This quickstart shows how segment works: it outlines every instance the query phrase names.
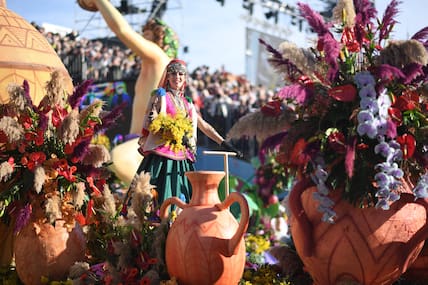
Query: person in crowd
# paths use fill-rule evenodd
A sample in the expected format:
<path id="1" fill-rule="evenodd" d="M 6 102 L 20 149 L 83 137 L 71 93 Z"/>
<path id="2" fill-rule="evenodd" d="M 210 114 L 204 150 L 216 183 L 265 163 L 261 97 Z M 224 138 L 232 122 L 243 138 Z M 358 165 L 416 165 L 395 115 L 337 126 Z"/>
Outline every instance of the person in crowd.
<path id="1" fill-rule="evenodd" d="M 225 150 L 241 154 L 220 135 L 210 124 L 205 121 L 197 111 L 190 97 L 185 95 L 185 88 L 188 74 L 185 62 L 175 58 L 167 65 L 164 77 L 161 81 L 160 87 L 153 92 L 145 115 L 140 143 L 140 151 L 144 156 L 128 192 L 128 199 L 141 172 L 150 173 L 151 177 L 150 183 L 156 187 L 157 195 L 157 206 L 160 206 L 165 199 L 174 196 L 178 197 L 188 202 L 191 196 L 191 186 L 184 174 L 188 171 L 193 171 L 196 153 L 197 129 L 201 131 Z M 162 125 L 162 121 L 167 122 Z M 180 134 L 180 129 L 184 131 Z"/>
<path id="2" fill-rule="evenodd" d="M 166 66 L 171 59 L 177 56 L 178 42 L 177 38 L 170 28 L 162 21 L 158 19 L 150 19 L 143 29 L 143 35 L 133 29 L 119 11 L 113 5 L 109 0 L 78 0 L 79 5 L 83 8 L 91 11 L 98 10 L 109 27 L 121 41 L 141 59 L 142 63 L 137 80 L 136 79 L 132 111 L 132 115 L 129 133 L 131 135 L 136 135 L 141 132 L 144 112 L 147 106 L 151 91 L 157 87 Z M 112 152 L 113 169 L 118 177 L 122 179 L 125 183 L 129 183 L 140 161 L 137 154 L 129 150 L 135 148 L 138 139 L 132 139 L 115 147 Z"/>

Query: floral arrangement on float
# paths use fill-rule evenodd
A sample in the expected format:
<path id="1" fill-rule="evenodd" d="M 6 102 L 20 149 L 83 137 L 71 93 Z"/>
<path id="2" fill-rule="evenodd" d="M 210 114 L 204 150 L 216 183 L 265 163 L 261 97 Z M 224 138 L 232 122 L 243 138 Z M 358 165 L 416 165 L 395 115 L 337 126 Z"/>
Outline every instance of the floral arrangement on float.
<path id="1" fill-rule="evenodd" d="M 297 174 L 310 177 L 317 186 L 320 200 L 325 207 L 321 208 L 324 220 L 333 222 L 335 214 L 330 210 L 330 202 L 327 196 L 329 189 L 328 185 L 344 185 L 343 197 L 360 206 L 373 206 L 387 210 L 390 203 L 401 198 L 397 187 L 405 176 L 414 182 L 413 192 L 416 198 L 423 198 L 428 196 L 425 172 L 426 162 L 425 158 L 427 131 L 427 104 L 425 93 L 427 54 L 424 42 L 428 34 L 428 29 L 422 30 L 409 40 L 387 42 L 396 22 L 393 18 L 398 11 L 398 1 L 391 2 L 378 26 L 373 23 L 376 11 L 368 1 L 354 1 L 360 6 L 354 7 L 353 1 L 340 1 L 334 11 L 333 23 L 325 23 L 321 16 L 304 4 L 299 4 L 302 15 L 319 37 L 316 48 L 308 50 L 299 49 L 290 43 L 283 43 L 277 51 L 271 48 L 272 56 L 268 61 L 286 74 L 286 78 L 291 84 L 281 89 L 277 96 L 287 103 L 287 112 L 293 112 L 297 117 L 282 144 L 282 154 L 286 168 Z M 339 40 L 334 36 L 339 34 Z"/>
<path id="2" fill-rule="evenodd" d="M 271 54 L 269 61 L 277 70 L 285 75 L 286 85 L 276 95 L 286 113 L 292 118 L 284 127 L 285 132 L 277 158 L 283 165 L 287 174 L 296 178 L 296 184 L 290 192 L 288 205 L 291 215 L 292 235 L 296 244 L 297 251 L 315 284 L 335 284 L 343 281 L 376 284 L 395 281 L 412 264 L 422 247 L 427 231 L 425 223 L 428 192 L 427 158 L 428 116 L 426 89 L 428 56 L 427 52 L 428 28 L 423 29 L 407 40 L 391 40 L 390 36 L 397 22 L 394 18 L 398 12 L 399 1 L 393 0 L 387 7 L 381 19 L 377 18 L 377 10 L 369 0 L 340 0 L 334 9 L 331 21 L 326 22 L 322 16 L 303 3 L 298 4 L 300 13 L 318 37 L 313 48 L 304 49 L 288 42 L 282 43 L 277 49 L 260 40 Z M 390 258 L 397 251 L 401 257 Z M 392 228 L 399 228 L 399 233 L 392 232 Z M 357 272 L 354 268 L 362 268 Z"/>
<path id="3" fill-rule="evenodd" d="M 135 188 L 130 198 L 130 204 L 124 209 L 122 199 L 106 187 L 101 196 L 94 198 L 94 214 L 90 223 L 87 227 L 87 240 L 90 257 L 86 262 L 77 263 L 71 267 L 69 278 L 79 284 L 164 284 L 176 284 L 175 279 L 170 279 L 166 270 L 164 256 L 165 241 L 168 230 L 167 224 L 160 224 L 158 215 L 154 211 L 153 199 L 156 192 L 150 182 L 150 175 L 142 172 L 137 179 Z"/>
<path id="4" fill-rule="evenodd" d="M 79 111 L 79 105 L 82 98 L 91 82 L 87 81 L 78 86 L 70 96 L 64 89 L 63 78 L 59 72 L 54 71 L 46 85 L 46 94 L 37 106 L 32 101 L 28 82 L 24 80 L 23 85 L 9 84 L 9 102 L 0 106 L 0 216 L 3 236 L 12 236 L 2 247 L 2 252 L 14 255 L 18 275 L 22 282 L 29 284 L 46 279 L 60 279 L 66 276 L 70 265 L 85 258 L 85 237 L 80 225 L 84 225 L 93 212 L 93 198 L 101 194 L 105 185 L 111 174 L 106 167 L 110 160 L 109 152 L 104 145 L 92 143 L 97 133 L 111 126 L 119 116 L 121 106 L 110 112 L 102 112 L 102 101 L 96 101 Z M 39 260 L 29 264 L 28 254 Z"/>
<path id="5" fill-rule="evenodd" d="M 14 216 L 16 220 L 15 232 L 19 231 L 27 223 L 36 204 L 42 207 L 44 214 L 41 218 L 46 221 L 52 223 L 57 219 L 62 219 L 66 221 L 65 225 L 72 225 L 86 207 L 91 213 L 91 196 L 100 194 L 108 176 L 104 166 L 109 162 L 110 158 L 109 152 L 104 145 L 92 144 L 93 139 L 97 133 L 111 126 L 119 114 L 119 109 L 108 113 L 102 111 L 103 101 L 95 101 L 84 109 L 79 111 L 79 103 L 91 82 L 87 81 L 80 85 L 71 96 L 67 95 L 62 86 L 59 72 L 52 72 L 50 81 L 45 85 L 47 93 L 38 106 L 34 105 L 30 96 L 30 90 L 28 82 L 24 81 L 23 85 L 9 85 L 10 102 L 0 106 L 0 160 L 0 180 L 4 186 L 0 194 L 0 217 L 5 218 Z"/>

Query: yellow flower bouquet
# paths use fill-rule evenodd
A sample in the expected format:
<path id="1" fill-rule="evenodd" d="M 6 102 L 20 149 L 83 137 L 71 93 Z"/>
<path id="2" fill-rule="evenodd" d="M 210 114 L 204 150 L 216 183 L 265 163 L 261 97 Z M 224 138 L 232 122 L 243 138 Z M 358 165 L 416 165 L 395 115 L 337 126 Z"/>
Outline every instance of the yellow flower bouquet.
<path id="1" fill-rule="evenodd" d="M 193 130 L 192 122 L 184 112 L 178 112 L 174 115 L 168 114 L 159 114 L 152 122 L 149 127 L 149 131 L 155 134 L 159 134 L 163 142 L 164 140 L 166 146 L 169 146 L 175 152 L 184 151 L 186 148 L 186 144 L 185 142 L 190 140 Z"/>

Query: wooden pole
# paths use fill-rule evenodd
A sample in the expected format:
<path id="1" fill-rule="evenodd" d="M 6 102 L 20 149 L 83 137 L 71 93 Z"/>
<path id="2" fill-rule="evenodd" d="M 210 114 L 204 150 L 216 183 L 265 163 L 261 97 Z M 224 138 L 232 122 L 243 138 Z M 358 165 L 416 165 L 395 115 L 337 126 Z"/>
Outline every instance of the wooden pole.
<path id="1" fill-rule="evenodd" d="M 225 179 L 225 199 L 229 194 L 229 169 L 228 160 L 229 156 L 236 156 L 236 153 L 234 152 L 222 151 L 203 151 L 204 154 L 213 155 L 222 155 L 224 159 L 224 163 Z"/>

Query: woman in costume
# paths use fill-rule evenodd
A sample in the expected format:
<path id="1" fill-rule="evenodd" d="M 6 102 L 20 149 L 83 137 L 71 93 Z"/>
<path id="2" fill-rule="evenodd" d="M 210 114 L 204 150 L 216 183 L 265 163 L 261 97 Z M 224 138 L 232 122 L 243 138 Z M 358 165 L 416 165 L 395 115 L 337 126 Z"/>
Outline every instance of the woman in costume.
<path id="1" fill-rule="evenodd" d="M 198 128 L 208 137 L 217 143 L 225 150 L 239 153 L 230 143 L 226 142 L 220 134 L 208 123 L 204 120 L 196 110 L 191 98 L 184 94 L 187 77 L 186 65 L 183 61 L 176 59 L 169 62 L 159 88 L 153 91 L 145 116 L 140 141 L 140 151 L 144 156 L 128 193 L 131 194 L 138 175 L 142 172 L 150 173 L 151 179 L 150 183 L 156 187 L 157 195 L 157 206 L 160 206 L 165 199 L 174 196 L 178 197 L 188 202 L 191 196 L 191 186 L 184 174 L 188 171 L 193 171 L 196 151 L 196 137 Z"/>

